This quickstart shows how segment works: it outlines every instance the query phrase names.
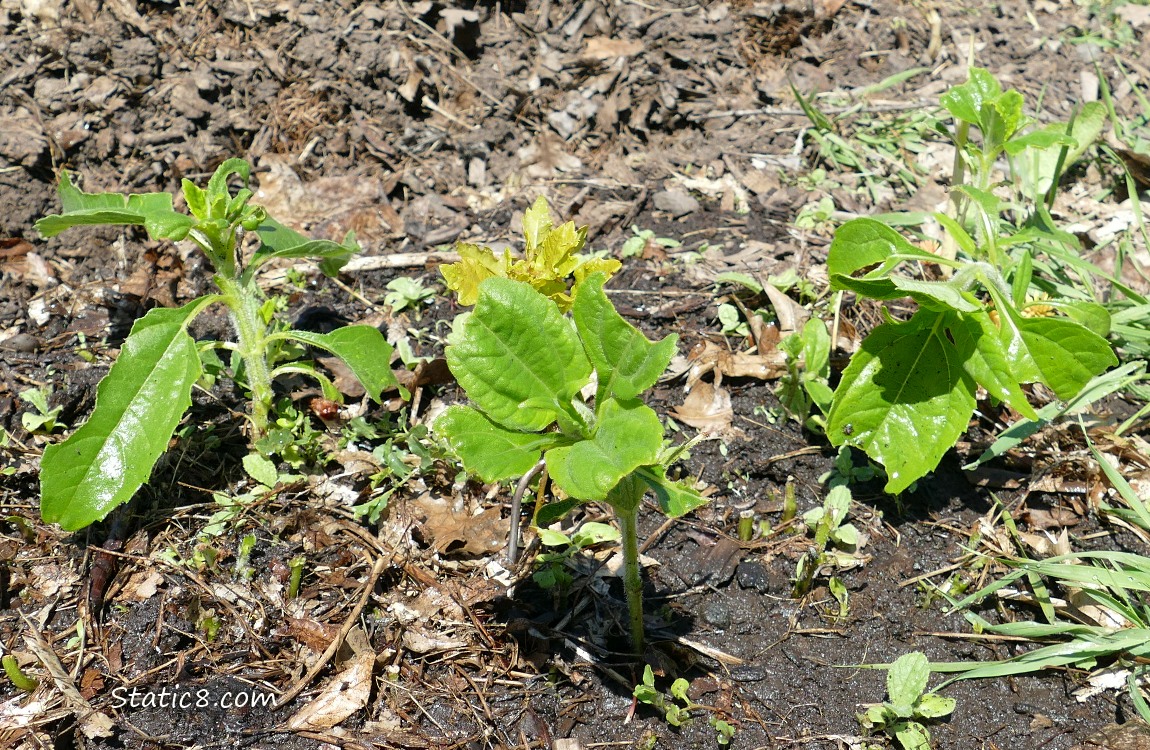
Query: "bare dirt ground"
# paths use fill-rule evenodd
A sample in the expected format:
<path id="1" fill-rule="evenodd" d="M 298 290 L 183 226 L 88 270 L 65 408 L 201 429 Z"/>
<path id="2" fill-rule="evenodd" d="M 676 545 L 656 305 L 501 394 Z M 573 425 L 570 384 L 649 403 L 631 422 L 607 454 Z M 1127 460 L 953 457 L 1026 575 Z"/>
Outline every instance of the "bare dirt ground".
<path id="1" fill-rule="evenodd" d="M 927 596 L 998 498 L 1026 529 L 1028 509 L 1076 509 L 1068 482 L 1033 491 L 1024 471 L 1012 484 L 974 483 L 953 454 L 897 506 L 874 483 L 856 486 L 852 520 L 869 537 L 856 566 L 840 573 L 851 594 L 844 618 L 821 577 L 800 600 L 791 595 L 795 564 L 810 538 L 785 528 L 743 544 L 734 535 L 740 510 L 779 526 L 784 486 L 791 480 L 801 512 L 821 503 L 835 453 L 825 442 L 782 414 L 772 383 L 751 378 L 726 378 L 732 405 L 718 440 L 701 443 L 684 466 L 713 492 L 713 502 L 678 524 L 643 515 L 651 649 L 661 686 L 680 675 L 690 680 L 696 720 L 679 730 L 632 697 L 643 668 L 625 653 L 620 582 L 610 575 L 578 576 L 564 597 L 532 582 L 529 569 L 504 570 L 507 492 L 455 480 L 458 470 L 429 440 L 411 432 L 411 444 L 428 445 L 418 473 L 383 482 L 398 487 L 374 523 L 350 510 L 372 493 L 367 478 L 381 467 L 356 468 L 338 433 L 305 413 L 308 392 L 289 389 L 316 430 L 328 458 L 311 462 L 312 478 L 287 485 L 231 518 L 224 529 L 206 532 L 219 507 L 212 493 L 240 494 L 243 396 L 228 385 L 199 393 L 183 429 L 149 484 L 123 512 L 74 536 L 40 522 L 36 464 L 44 442 L 22 428 L 20 392 L 50 385 L 59 421 L 73 427 L 84 419 L 131 322 L 149 307 L 183 302 L 208 288 L 205 264 L 186 250 L 116 228 L 74 232 L 43 241 L 33 221 L 58 210 L 54 178 L 67 167 L 88 191 L 177 191 L 182 177 L 201 182 L 227 157 L 247 158 L 255 168 L 258 198 L 270 212 L 316 235 L 338 237 L 353 228 L 372 262 L 346 271 L 338 280 L 288 278 L 271 290 L 301 325 L 373 321 L 394 342 L 406 337 L 415 355 L 440 357 L 448 321 L 460 310 L 442 293 L 437 253 L 457 239 L 515 245 L 519 215 L 539 194 L 558 216 L 590 226 L 590 246 L 619 255 L 635 227 L 679 244 L 647 242 L 612 283 L 614 302 L 648 336 L 679 332 L 681 355 L 709 344 L 739 352 L 746 336 L 723 334 L 716 305 L 737 295 L 751 309 L 771 307 L 765 299 L 714 279 L 725 271 L 764 277 L 794 272 L 792 299 L 825 290 L 825 250 L 834 217 L 905 209 L 928 210 L 946 199 L 938 142 L 923 114 L 937 111 L 938 94 L 964 79 L 972 59 L 1023 92 L 1041 120 L 1067 119 L 1074 104 L 1097 94 L 1096 68 L 1114 87 L 1118 107 L 1128 106 L 1116 55 L 1145 86 L 1146 14 L 1115 15 L 1106 3 L 899 2 L 217 2 L 0 0 L 0 420 L 11 435 L 0 480 L 0 642 L 42 685 L 31 694 L 0 684 L 0 747 L 112 748 L 560 748 L 559 739 L 582 741 L 582 747 L 716 747 L 712 716 L 736 727 L 732 748 L 860 748 L 859 705 L 883 700 L 884 673 L 848 667 L 890 661 L 913 649 L 937 661 L 1004 658 L 1024 645 L 966 638 L 968 623 Z M 950 720 L 932 727 L 935 748 L 1116 748 L 1102 728 L 1132 716 L 1125 693 L 1109 691 L 1079 702 L 1075 673 L 959 683 L 946 690 L 959 704 Z M 846 127 L 893 133 L 894 156 L 865 165 L 868 177 L 820 159 L 790 85 L 812 95 Z M 443 377 L 410 381 L 416 397 L 367 414 L 409 430 L 461 395 Z M 385 304 L 386 284 L 401 275 L 437 286 L 430 305 L 395 313 Z M 1106 204 L 1114 176 L 1083 166 L 1068 179 Z M 653 404 L 670 415 L 684 403 L 682 380 L 667 380 Z M 865 330 L 879 321 L 874 307 L 849 306 L 850 329 Z M 249 575 L 238 575 L 237 547 L 254 534 Z M 303 588 L 287 597 L 291 567 L 304 558 Z M 334 640 L 347 640 L 316 675 L 309 671 Z M 202 323 L 198 336 L 227 336 L 225 320 Z M 386 442 L 387 435 L 360 435 L 360 455 Z M 421 463 L 407 438 L 396 438 L 397 456 Z M 1098 524 L 1079 515 L 1071 534 L 1088 536 Z M 250 704 L 302 688 L 277 708 Z M 338 705 L 340 679 L 348 701 L 367 705 L 343 713 Z M 1145 553 L 1132 536 L 1112 542 Z M 829 197 L 835 215 L 812 214 Z"/>

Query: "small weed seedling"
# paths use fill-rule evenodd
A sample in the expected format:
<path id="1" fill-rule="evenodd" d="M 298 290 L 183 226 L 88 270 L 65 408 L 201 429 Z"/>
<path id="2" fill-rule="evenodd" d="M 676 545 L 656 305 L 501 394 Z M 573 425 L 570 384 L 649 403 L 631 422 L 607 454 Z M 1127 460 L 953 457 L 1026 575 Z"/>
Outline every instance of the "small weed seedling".
<path id="1" fill-rule="evenodd" d="M 30 433 L 50 434 L 57 429 L 66 426 L 57 421 L 63 407 L 49 407 L 49 401 L 52 392 L 50 387 L 25 390 L 19 394 L 21 400 L 33 407 L 34 411 L 24 412 L 21 416 L 21 423 L 24 429 Z"/>
<path id="2" fill-rule="evenodd" d="M 672 238 L 662 237 L 657 237 L 653 230 L 641 230 L 634 224 L 631 228 L 633 235 L 624 242 L 621 251 L 624 258 L 638 257 L 643 255 L 648 246 L 652 244 L 662 248 L 673 249 L 681 246 L 681 242 Z"/>
<path id="3" fill-rule="evenodd" d="M 865 712 L 857 717 L 863 728 L 883 731 L 905 750 L 930 750 L 930 735 L 925 723 L 948 715 L 956 708 L 954 699 L 942 697 L 933 692 L 925 692 L 931 671 L 927 658 L 920 652 L 913 652 L 902 656 L 889 666 L 887 677 L 887 689 L 888 701 L 868 706 Z"/>
<path id="4" fill-rule="evenodd" d="M 667 478 L 665 468 L 677 458 L 680 451 L 664 449 L 663 426 L 656 413 L 638 398 L 655 383 L 675 352 L 675 335 L 653 344 L 618 314 L 602 289 L 606 275 L 596 271 L 573 288 L 572 318 L 564 317 L 556 303 L 525 282 L 493 277 L 479 284 L 475 310 L 458 317 L 446 351 L 447 363 L 474 406 L 452 406 L 435 422 L 435 430 L 446 437 L 468 471 L 489 483 L 524 476 L 542 459 L 554 484 L 568 499 L 548 513 L 554 519 L 581 501 L 602 501 L 611 506 L 620 522 L 624 561 L 624 583 L 628 601 L 632 642 L 637 654 L 643 650 L 643 617 L 636 523 L 639 506 L 648 489 L 653 491 L 664 514 L 678 517 L 706 502 L 698 493 Z M 597 383 L 593 407 L 579 396 L 591 382 Z"/>
<path id="5" fill-rule="evenodd" d="M 397 314 L 408 308 L 418 309 L 419 305 L 434 296 L 436 290 L 425 286 L 417 279 L 406 277 L 399 277 L 387 283 L 388 291 L 384 299 L 384 303 L 391 308 L 393 314 Z"/>
<path id="6" fill-rule="evenodd" d="M 177 309 L 155 308 L 135 323 L 112 369 L 99 385 L 95 409 L 88 421 L 62 443 L 46 447 L 41 464 L 41 512 L 44 519 L 68 530 L 77 530 L 105 517 L 112 509 L 129 500 L 148 477 L 191 401 L 191 390 L 218 349 L 231 351 L 233 373 L 251 392 L 251 436 L 256 445 L 268 432 L 275 376 L 299 372 L 318 379 L 329 399 L 341 399 L 331 382 L 308 361 L 293 361 L 302 343 L 325 350 L 342 359 L 377 402 L 384 388 L 397 384 L 389 365 L 391 348 L 374 326 L 348 326 L 326 334 L 294 330 L 275 319 L 273 303 L 265 299 L 254 274 L 272 258 L 314 258 L 324 273 L 334 275 L 358 248 L 350 233 L 343 243 L 308 239 L 269 218 L 264 210 L 247 204 L 253 192 L 246 187 L 251 167 L 241 159 L 230 159 L 217 169 L 205 190 L 185 179 L 182 188 L 189 214 L 176 212 L 169 192 L 135 195 L 84 193 L 74 187 L 67 173 L 62 173 L 58 187 L 64 213 L 43 218 L 35 226 L 46 238 L 82 225 L 142 225 L 152 239 L 191 240 L 208 256 L 219 292 L 201 297 Z M 216 302 L 225 305 L 236 333 L 236 342 L 196 342 L 186 331 L 191 320 Z M 259 248 L 245 260 L 240 241 L 245 230 L 259 238 Z M 236 174 L 246 185 L 233 195 L 226 184 Z"/>
<path id="7" fill-rule="evenodd" d="M 896 495 L 936 467 L 947 449 L 955 444 L 973 413 L 978 385 L 1028 419 L 1037 417 L 1021 386 L 1041 382 L 1062 399 L 1072 399 L 1090 379 L 1118 362 L 1106 340 L 1111 318 L 1101 305 L 1080 299 L 1046 298 L 1039 305 L 1029 292 L 1044 265 L 1035 248 L 1056 254 L 1056 245 L 1077 240 L 1053 228 L 1046 202 L 1052 200 L 1063 165 L 1083 152 L 1102 126 L 1102 105 L 1083 110 L 1076 121 L 1023 133 L 1022 96 L 1014 90 L 1003 92 L 997 81 L 983 69 L 971 68 L 969 81 L 948 91 L 941 103 L 955 116 L 957 152 L 954 179 L 959 218 L 934 214 L 957 250 L 933 253 L 914 245 L 888 225 L 866 218 L 849 221 L 836 232 L 827 261 L 832 288 L 883 301 L 909 297 L 918 303 L 918 311 L 907 321 L 889 320 L 872 331 L 844 371 L 827 416 L 827 434 L 832 444 L 859 447 L 887 470 L 886 491 Z M 993 190 L 990 174 L 1000 154 L 1011 164 L 1018 199 L 1005 206 Z M 934 280 L 898 273 L 903 264 L 940 267 Z M 1016 233 L 1003 237 L 1005 209 L 1023 216 Z M 969 169 L 975 184 L 960 184 Z M 972 127 L 982 134 L 975 143 Z"/>
<path id="8" fill-rule="evenodd" d="M 708 710 L 712 707 L 693 703 L 688 696 L 689 683 L 686 679 L 678 678 L 672 683 L 669 696 L 655 688 L 654 674 L 650 665 L 645 665 L 642 683 L 635 686 L 633 696 L 637 702 L 650 706 L 663 714 L 664 719 L 673 727 L 682 727 L 691 721 L 690 712 L 697 709 Z M 736 731 L 734 726 L 720 717 L 712 712 L 707 723 L 716 731 L 716 743 L 723 747 L 728 746 Z"/>
<path id="9" fill-rule="evenodd" d="M 858 565 L 858 548 L 860 544 L 860 536 L 854 524 L 843 523 L 847 516 L 852 498 L 848 488 L 841 485 L 832 488 L 822 506 L 811 509 L 802 515 L 803 524 L 814 533 L 814 544 L 797 562 L 792 595 L 797 598 L 807 594 L 816 575 L 825 567 L 835 570 L 847 569 Z M 841 580 L 833 576 L 829 579 L 828 587 L 839 604 L 839 611 L 835 618 L 845 618 L 848 611 L 848 592 Z"/>
<path id="10" fill-rule="evenodd" d="M 536 569 L 532 576 L 533 580 L 544 590 L 553 591 L 558 599 L 565 600 L 573 579 L 568 569 L 577 555 L 586 548 L 600 543 L 619 541 L 620 532 L 615 527 L 602 523 L 590 522 L 584 524 L 570 537 L 560 532 L 549 529 L 537 529 L 541 544 L 554 550 L 539 554 L 535 561 Z"/>

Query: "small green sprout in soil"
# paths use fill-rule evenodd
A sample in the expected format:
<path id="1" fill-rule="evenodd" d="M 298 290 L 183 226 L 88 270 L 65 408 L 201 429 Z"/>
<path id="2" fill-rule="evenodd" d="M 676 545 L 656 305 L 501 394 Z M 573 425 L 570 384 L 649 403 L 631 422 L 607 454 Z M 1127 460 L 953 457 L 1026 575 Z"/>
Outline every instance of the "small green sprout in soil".
<path id="1" fill-rule="evenodd" d="M 232 373 L 251 393 L 251 438 L 258 447 L 269 433 L 274 377 L 288 373 L 306 374 L 319 380 L 328 399 L 341 399 L 330 380 L 308 361 L 293 361 L 301 344 L 323 349 L 342 359 L 377 403 L 384 389 L 398 385 L 389 365 L 391 348 L 376 327 L 351 325 L 326 334 L 295 330 L 277 320 L 274 302 L 267 299 L 256 282 L 256 271 L 273 258 L 313 258 L 325 274 L 334 275 L 359 248 L 350 233 L 342 243 L 306 238 L 268 217 L 263 209 L 250 205 L 249 164 L 233 158 L 219 166 L 205 189 L 185 179 L 181 188 L 189 213 L 176 212 L 170 193 L 133 194 L 85 193 L 74 187 L 68 173 L 61 173 L 59 191 L 64 213 L 43 218 L 35 226 L 47 238 L 73 227 L 88 225 L 142 225 L 152 239 L 190 240 L 202 250 L 211 263 L 218 292 L 201 297 L 177 309 L 155 308 L 135 323 L 114 366 L 100 384 L 93 415 L 64 442 L 46 447 L 41 464 L 41 514 L 67 530 L 78 530 L 104 517 L 114 508 L 129 500 L 150 474 L 190 403 L 192 386 L 204 375 L 205 363 L 222 363 L 214 349 L 230 351 Z M 226 306 L 237 337 L 235 342 L 197 342 L 186 332 L 191 321 L 216 302 Z M 242 241 L 246 232 L 260 241 L 253 255 L 245 257 Z M 233 194 L 227 184 L 235 174 L 245 185 Z"/>
<path id="2" fill-rule="evenodd" d="M 694 703 L 688 696 L 690 685 L 686 679 L 680 678 L 675 679 L 670 688 L 670 695 L 666 694 L 656 688 L 654 674 L 651 665 L 644 665 L 643 681 L 634 687 L 633 696 L 637 702 L 651 707 L 660 712 L 669 725 L 677 728 L 687 725 L 691 720 L 690 713 L 694 710 L 713 710 L 712 707 Z M 716 731 L 716 743 L 723 747 L 728 746 L 736 731 L 734 726 L 715 713 L 711 713 L 708 720 L 709 725 Z"/>
<path id="3" fill-rule="evenodd" d="M 902 656 L 889 666 L 887 677 L 887 701 L 879 704 L 872 704 L 857 718 L 864 728 L 883 731 L 905 750 L 930 750 L 930 733 L 926 726 L 927 722 L 948 716 L 956 708 L 954 699 L 942 697 L 933 692 L 925 692 L 931 671 L 927 658 L 920 652 L 912 652 Z"/>
<path id="4" fill-rule="evenodd" d="M 796 599 L 809 593 L 814 578 L 824 569 L 837 570 L 855 567 L 858 562 L 858 549 L 863 540 L 854 524 L 845 523 L 852 499 L 850 491 L 843 485 L 832 487 L 822 506 L 814 508 L 803 514 L 802 520 L 806 528 L 814 533 L 814 544 L 798 560 L 792 594 Z M 846 618 L 848 595 L 845 586 L 838 578 L 831 576 L 828 585 L 833 595 L 840 605 L 835 619 Z"/>

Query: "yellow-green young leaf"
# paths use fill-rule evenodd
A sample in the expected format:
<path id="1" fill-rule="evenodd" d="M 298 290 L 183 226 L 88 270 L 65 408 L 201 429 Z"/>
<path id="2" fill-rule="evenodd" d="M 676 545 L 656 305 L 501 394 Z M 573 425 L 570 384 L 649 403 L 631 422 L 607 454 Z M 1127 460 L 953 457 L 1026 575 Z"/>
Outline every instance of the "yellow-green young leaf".
<path id="1" fill-rule="evenodd" d="M 944 453 L 964 432 L 975 405 L 973 380 L 964 373 L 958 351 L 941 332 L 941 313 L 920 310 L 910 322 L 882 324 L 867 337 L 844 372 L 828 416 L 827 436 L 835 446 L 846 444 L 860 448 L 885 467 L 889 478 L 885 490 L 893 495 L 936 468 Z"/>
<path id="2" fill-rule="evenodd" d="M 115 364 L 99 385 L 95 407 L 91 417 L 64 442 L 45 448 L 41 464 L 41 514 L 45 521 L 57 523 L 71 532 L 104 518 L 112 509 L 129 500 L 148 478 L 157 459 L 165 451 L 175 427 L 190 404 L 191 388 L 202 372 L 195 343 L 184 329 L 187 318 L 201 308 L 198 300 L 180 309 L 155 308 L 135 324 Z"/>
<path id="3" fill-rule="evenodd" d="M 524 283 L 496 277 L 483 281 L 475 310 L 458 320 L 445 351 L 450 369 L 475 405 L 496 423 L 513 430 L 540 431 L 564 415 L 574 395 L 590 380 L 591 368 L 571 322 L 562 316 L 554 303 Z"/>
<path id="4" fill-rule="evenodd" d="M 547 452 L 546 459 L 548 471 L 556 485 L 571 497 L 582 500 L 604 500 L 621 479 L 642 466 L 654 465 L 658 462 L 662 440 L 662 424 L 653 410 L 637 401 L 622 403 L 614 399 L 607 399 L 599 410 L 598 421 L 592 438 L 569 446 L 555 448 Z"/>
<path id="5" fill-rule="evenodd" d="M 474 305 L 477 301 L 481 282 L 494 276 L 506 276 L 507 272 L 503 264 L 489 248 L 466 243 L 457 243 L 456 249 L 462 259 L 457 263 L 440 265 L 440 271 L 448 288 L 456 292 L 459 304 L 466 306 Z"/>
<path id="6" fill-rule="evenodd" d="M 380 404 L 383 389 L 399 385 L 389 364 L 393 349 L 379 330 L 372 326 L 354 325 L 340 328 L 326 334 L 295 330 L 284 331 L 283 336 L 323 349 L 340 358 L 363 385 L 369 397 Z"/>
<path id="7" fill-rule="evenodd" d="M 550 230 L 544 237 L 535 252 L 533 258 L 529 257 L 535 267 L 544 272 L 549 272 L 559 276 L 565 276 L 577 265 L 572 256 L 584 247 L 587 233 L 587 227 L 577 228 L 574 222 L 568 222 Z"/>
<path id="8" fill-rule="evenodd" d="M 447 409 L 435 422 L 435 432 L 444 436 L 463 463 L 468 472 L 477 475 L 485 482 L 493 482 L 523 476 L 539 461 L 543 451 L 564 442 L 564 435 L 555 432 L 535 433 L 513 431 L 500 427 L 474 408 L 456 405 Z"/>
<path id="9" fill-rule="evenodd" d="M 531 207 L 525 211 L 523 219 L 523 230 L 526 246 L 526 254 L 528 258 L 533 258 L 536 250 L 553 226 L 548 204 L 546 198 L 540 195 Z"/>
<path id="10" fill-rule="evenodd" d="M 672 334 L 657 343 L 652 343 L 637 329 L 621 317 L 604 293 L 605 274 L 597 273 L 588 277 L 578 289 L 572 312 L 584 348 L 595 369 L 599 379 L 599 393 L 625 400 L 634 398 L 654 385 L 668 365 L 676 350 L 677 335 Z"/>

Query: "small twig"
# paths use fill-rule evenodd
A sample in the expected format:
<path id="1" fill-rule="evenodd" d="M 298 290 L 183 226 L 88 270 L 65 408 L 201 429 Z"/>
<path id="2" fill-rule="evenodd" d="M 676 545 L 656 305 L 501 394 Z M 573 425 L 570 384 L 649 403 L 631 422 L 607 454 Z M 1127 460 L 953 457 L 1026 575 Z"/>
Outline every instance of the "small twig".
<path id="1" fill-rule="evenodd" d="M 348 616 L 336 637 L 304 677 L 299 681 L 288 691 L 280 696 L 277 702 L 277 708 L 285 706 L 295 699 L 327 665 L 344 642 L 345 638 L 354 626 L 371 596 L 373 590 L 389 561 L 382 556 L 378 556 L 366 581 L 359 600 Z"/>

